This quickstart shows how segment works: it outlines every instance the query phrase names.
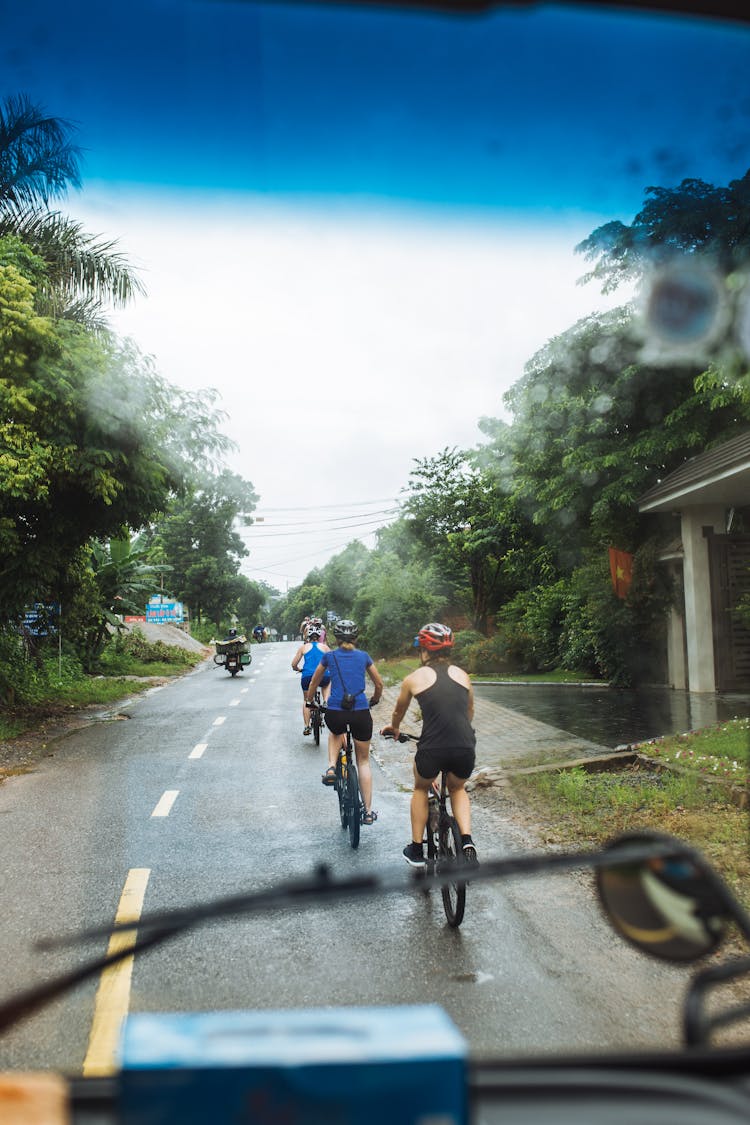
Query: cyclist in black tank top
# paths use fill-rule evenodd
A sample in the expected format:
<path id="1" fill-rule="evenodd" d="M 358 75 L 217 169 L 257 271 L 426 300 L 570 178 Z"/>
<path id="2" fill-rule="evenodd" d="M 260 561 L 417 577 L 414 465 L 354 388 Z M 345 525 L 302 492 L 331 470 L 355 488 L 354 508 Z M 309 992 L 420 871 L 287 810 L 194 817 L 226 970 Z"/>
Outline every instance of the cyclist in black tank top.
<path id="1" fill-rule="evenodd" d="M 453 636 L 450 627 L 433 622 L 422 628 L 415 643 L 419 646 L 421 666 L 403 680 L 390 725 L 380 732 L 398 737 L 401 722 L 413 698 L 418 701 L 423 716 L 423 727 L 414 761 L 414 789 L 411 802 L 412 841 L 402 852 L 408 863 L 416 867 L 424 866 L 423 841 L 428 815 L 428 794 L 432 783 L 440 772 L 444 773 L 450 794 L 452 810 L 461 832 L 465 859 L 477 863 L 476 850 L 471 835 L 470 801 L 464 786 L 475 764 L 475 734 L 471 724 L 473 716 L 473 689 L 467 673 L 450 662 L 450 651 L 453 646 Z"/>

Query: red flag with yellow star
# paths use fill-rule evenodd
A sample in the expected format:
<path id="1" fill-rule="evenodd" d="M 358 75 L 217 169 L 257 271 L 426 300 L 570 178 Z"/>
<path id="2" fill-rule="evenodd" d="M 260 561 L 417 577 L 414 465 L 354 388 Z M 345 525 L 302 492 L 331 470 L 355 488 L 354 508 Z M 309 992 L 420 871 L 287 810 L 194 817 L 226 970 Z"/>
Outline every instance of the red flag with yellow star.
<path id="1" fill-rule="evenodd" d="M 610 547 L 609 552 L 610 571 L 614 592 L 618 598 L 625 598 L 630 587 L 632 576 L 633 555 L 629 553 Z"/>

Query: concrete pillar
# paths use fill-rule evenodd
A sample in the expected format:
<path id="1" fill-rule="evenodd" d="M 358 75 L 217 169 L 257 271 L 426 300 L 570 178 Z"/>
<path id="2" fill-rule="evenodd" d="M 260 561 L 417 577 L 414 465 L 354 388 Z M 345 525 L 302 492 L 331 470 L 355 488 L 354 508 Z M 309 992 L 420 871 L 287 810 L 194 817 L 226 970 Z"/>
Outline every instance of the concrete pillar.
<path id="1" fill-rule="evenodd" d="M 725 530 L 725 507 L 721 505 L 702 505 L 683 509 L 681 516 L 681 534 L 684 553 L 685 624 L 687 637 L 688 689 L 694 692 L 715 692 L 715 675 L 713 629 L 707 533 L 723 534 Z"/>
<path id="2" fill-rule="evenodd" d="M 675 608 L 671 608 L 667 624 L 667 655 L 668 677 L 669 686 L 673 689 L 680 690 L 687 690 L 688 686 L 687 671 L 685 656 L 685 625 L 684 616 Z"/>

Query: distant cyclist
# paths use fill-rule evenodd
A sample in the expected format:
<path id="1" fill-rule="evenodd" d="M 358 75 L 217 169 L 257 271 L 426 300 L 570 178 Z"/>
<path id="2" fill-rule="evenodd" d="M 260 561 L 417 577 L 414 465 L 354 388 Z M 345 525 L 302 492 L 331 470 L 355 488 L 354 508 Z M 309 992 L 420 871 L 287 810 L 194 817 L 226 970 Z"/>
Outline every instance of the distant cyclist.
<path id="1" fill-rule="evenodd" d="M 309 633 L 311 629 L 317 629 L 319 633 L 321 642 L 326 642 L 326 630 L 321 617 L 313 617 L 311 620 L 311 625 L 307 632 Z"/>
<path id="2" fill-rule="evenodd" d="M 265 635 L 265 629 L 263 625 L 259 624 L 254 627 L 253 631 L 253 635 L 257 643 L 262 643 L 264 639 Z"/>
<path id="3" fill-rule="evenodd" d="M 309 701 L 326 673 L 330 674 L 332 683 L 326 721 L 329 732 L 328 743 L 328 767 L 322 778 L 323 784 L 334 785 L 337 758 L 348 724 L 354 742 L 360 786 L 365 812 L 362 823 L 370 826 L 377 818 L 377 813 L 372 808 L 372 777 L 369 755 L 373 724 L 369 707 L 379 702 L 383 688 L 382 680 L 369 654 L 356 648 L 358 626 L 351 620 L 341 620 L 334 625 L 334 634 L 338 642 L 338 648 L 324 653 L 308 687 L 305 698 Z M 365 674 L 369 677 L 375 687 L 369 702 L 365 690 Z"/>
<path id="4" fill-rule="evenodd" d="M 319 630 L 314 626 L 310 626 L 307 634 L 308 640 L 301 645 L 294 656 L 291 665 L 294 671 L 301 671 L 301 686 L 304 694 L 302 707 L 304 724 L 303 735 L 307 736 L 311 733 L 310 718 L 310 712 L 306 702 L 306 698 L 312 677 L 324 653 L 331 651 L 327 645 L 321 642 Z M 325 674 L 320 682 L 324 703 L 329 698 L 331 679 L 330 674 Z M 300 660 L 303 664 L 300 670 Z"/>
<path id="5" fill-rule="evenodd" d="M 428 795 L 433 781 L 443 771 L 450 796 L 451 807 L 461 833 L 464 856 L 467 862 L 477 863 L 477 853 L 471 834 L 470 800 L 464 786 L 475 765 L 475 733 L 471 725 L 474 711 L 473 689 L 468 674 L 449 660 L 454 642 L 451 628 L 439 623 L 429 623 L 420 630 L 414 644 L 419 648 L 421 666 L 403 680 L 390 723 L 380 732 L 398 737 L 401 723 L 414 697 L 421 711 L 423 724 L 414 761 L 414 788 L 411 800 L 411 818 L 412 840 L 402 852 L 408 864 L 415 867 L 424 867 L 423 841 L 428 815 Z"/>

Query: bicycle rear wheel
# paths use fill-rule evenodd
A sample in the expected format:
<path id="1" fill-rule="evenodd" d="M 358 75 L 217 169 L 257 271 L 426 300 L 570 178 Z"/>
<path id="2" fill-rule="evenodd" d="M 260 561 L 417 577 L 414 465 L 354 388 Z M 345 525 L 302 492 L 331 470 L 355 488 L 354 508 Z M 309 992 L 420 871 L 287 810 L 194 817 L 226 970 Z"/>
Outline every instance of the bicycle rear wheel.
<path id="1" fill-rule="evenodd" d="M 460 834 L 456 821 L 452 816 L 448 816 L 442 822 L 439 829 L 439 853 L 441 859 L 450 861 L 451 865 L 457 864 L 463 861 L 463 853 Z M 466 883 L 451 883 L 444 885 L 441 889 L 443 904 L 448 925 L 455 928 L 460 925 L 464 917 L 466 896 Z"/>
<path id="2" fill-rule="evenodd" d="M 348 764 L 347 779 L 347 793 L 346 797 L 347 815 L 350 844 L 353 850 L 358 848 L 360 837 L 361 813 L 361 800 L 356 767 L 353 761 Z"/>
<path id="3" fill-rule="evenodd" d="M 321 717 L 319 708 L 315 707 L 310 709 L 311 725 L 315 746 L 320 746 L 321 722 Z"/>
<path id="4" fill-rule="evenodd" d="M 336 779 L 335 786 L 338 798 L 339 810 L 342 829 L 346 829 L 348 822 L 347 787 L 347 780 L 348 774 L 346 762 L 343 756 L 339 755 L 336 766 Z"/>

